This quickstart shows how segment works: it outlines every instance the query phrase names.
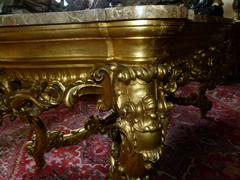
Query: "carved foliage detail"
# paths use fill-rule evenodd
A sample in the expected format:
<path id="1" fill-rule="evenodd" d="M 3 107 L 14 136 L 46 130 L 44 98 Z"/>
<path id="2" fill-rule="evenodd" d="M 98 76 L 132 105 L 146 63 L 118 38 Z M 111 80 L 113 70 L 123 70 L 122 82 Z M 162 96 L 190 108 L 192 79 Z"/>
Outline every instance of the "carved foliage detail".
<path id="1" fill-rule="evenodd" d="M 33 116 L 38 116 L 40 112 L 58 104 L 63 103 L 70 108 L 73 104 L 74 98 L 79 97 L 86 94 L 100 94 L 102 86 L 96 83 L 92 80 L 82 81 L 78 81 L 68 86 L 66 86 L 59 81 L 51 81 L 17 80 L 9 80 L 3 79 L 0 85 L 0 111 L 2 119 L 8 116 L 12 116 L 21 115 L 21 113 L 27 109 L 32 109 L 28 112 Z"/>
<path id="2" fill-rule="evenodd" d="M 117 125 L 124 136 L 122 137 L 124 142 L 128 144 L 135 152 L 139 153 L 143 156 L 144 160 L 154 162 L 159 159 L 162 152 L 163 143 L 165 139 L 166 129 L 168 122 L 167 113 L 172 106 L 171 103 L 167 102 L 165 98 L 166 94 L 163 90 L 163 86 L 169 83 L 165 80 L 171 71 L 168 65 L 154 65 L 140 66 L 126 66 L 120 65 L 117 69 L 114 81 L 115 97 L 117 102 L 116 106 L 121 116 L 121 120 L 117 121 Z"/>

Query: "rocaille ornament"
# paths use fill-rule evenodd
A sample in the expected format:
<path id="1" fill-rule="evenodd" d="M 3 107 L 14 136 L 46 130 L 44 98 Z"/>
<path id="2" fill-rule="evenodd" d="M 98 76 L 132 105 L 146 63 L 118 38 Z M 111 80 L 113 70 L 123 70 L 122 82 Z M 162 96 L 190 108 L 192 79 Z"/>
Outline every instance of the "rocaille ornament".
<path id="1" fill-rule="evenodd" d="M 128 20 L 103 21 L 65 24 L 50 24 L 29 26 L 25 25 L 19 25 L 0 27 L 0 62 L 1 66 L 0 81 L 0 111 L 1 121 L 8 120 L 4 117 L 14 119 L 18 117 L 29 124 L 34 132 L 31 140 L 26 143 L 27 152 L 33 156 L 38 166 L 43 167 L 45 163 L 44 154 L 51 149 L 74 144 L 96 133 L 108 134 L 113 140 L 110 162 L 111 166 L 108 179 L 150 179 L 149 175 L 154 169 L 155 163 L 160 159 L 162 155 L 169 122 L 169 112 L 174 104 L 191 105 L 199 107 L 203 118 L 211 107 L 211 103 L 205 94 L 207 90 L 213 89 L 228 69 L 232 59 L 231 54 L 232 47 L 231 42 L 224 34 L 232 27 L 227 23 L 221 23 L 221 18 L 216 22 L 195 22 L 181 16 L 177 18 L 159 18 Z M 69 108 L 73 106 L 76 100 L 84 95 L 97 95 L 98 99 L 96 103 L 98 110 L 108 112 L 106 117 L 91 116 L 87 118 L 83 127 L 73 130 L 68 135 L 60 131 L 49 131 L 39 116 L 42 112 L 58 105 L 63 104 Z M 181 86 L 193 80 L 200 82 L 200 87 L 198 91 L 188 97 L 176 97 L 174 93 Z M 170 10 L 173 6 L 156 6 L 156 8 Z M 177 10 L 185 12 L 177 6 L 173 13 L 176 14 Z M 119 12 L 119 8 L 115 8 L 116 12 Z"/>

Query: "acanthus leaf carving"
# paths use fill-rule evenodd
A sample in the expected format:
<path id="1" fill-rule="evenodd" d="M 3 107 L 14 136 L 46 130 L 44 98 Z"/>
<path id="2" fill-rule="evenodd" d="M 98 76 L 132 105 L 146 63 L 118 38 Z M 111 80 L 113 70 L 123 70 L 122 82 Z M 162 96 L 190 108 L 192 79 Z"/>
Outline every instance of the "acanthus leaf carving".
<path id="1" fill-rule="evenodd" d="M 78 81 L 73 85 L 71 87 L 67 88 L 64 94 L 64 104 L 68 107 L 72 107 L 74 100 L 75 97 L 79 97 L 83 95 L 92 94 L 101 94 L 101 92 L 102 86 L 100 85 L 95 84 L 92 80 L 86 82 Z"/>
<path id="2" fill-rule="evenodd" d="M 115 69 L 116 68 L 114 64 L 111 64 L 106 66 L 100 67 L 96 67 L 95 70 L 92 75 L 93 79 L 97 84 L 101 84 L 102 88 L 100 94 L 101 97 L 100 98 L 97 103 L 97 106 L 100 111 L 107 111 L 113 108 L 113 92 L 112 85 L 113 77 L 113 73 Z"/>

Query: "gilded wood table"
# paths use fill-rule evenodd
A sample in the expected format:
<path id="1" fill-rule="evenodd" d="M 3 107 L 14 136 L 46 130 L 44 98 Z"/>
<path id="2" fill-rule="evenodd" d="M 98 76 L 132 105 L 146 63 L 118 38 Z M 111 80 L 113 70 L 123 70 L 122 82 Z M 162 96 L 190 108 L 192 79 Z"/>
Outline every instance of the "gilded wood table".
<path id="1" fill-rule="evenodd" d="M 201 114 L 204 118 L 207 111 L 211 108 L 211 104 L 205 95 L 206 90 L 213 88 L 231 60 L 231 43 L 227 36 L 232 25 L 232 21 L 221 18 L 196 16 L 185 8 L 180 6 L 160 5 L 158 6 L 146 6 L 124 7 L 66 12 L 34 14 L 20 14 L 0 16 L 0 66 L 1 70 L 0 97 L 0 111 L 2 119 L 7 117 L 13 119 L 18 116 L 23 120 L 29 123 L 35 132 L 31 141 L 26 143 L 27 151 L 34 157 L 39 168 L 44 165 L 44 153 L 54 148 L 73 144 L 95 133 L 108 133 L 113 139 L 111 162 L 109 179 L 145 179 L 149 179 L 148 175 L 154 167 L 154 163 L 161 157 L 168 125 L 168 111 L 172 108 L 173 104 L 194 105 L 201 109 Z M 74 130 L 68 135 L 58 131 L 48 131 L 39 115 L 43 111 L 62 103 L 69 107 L 73 105 L 76 98 L 87 94 L 96 94 L 99 98 L 97 104 L 99 111 L 110 111 L 109 115 L 105 118 L 90 116 L 82 128 Z M 196 80 L 202 83 L 198 92 L 188 97 L 175 97 L 174 93 L 178 87 L 191 80 Z"/>

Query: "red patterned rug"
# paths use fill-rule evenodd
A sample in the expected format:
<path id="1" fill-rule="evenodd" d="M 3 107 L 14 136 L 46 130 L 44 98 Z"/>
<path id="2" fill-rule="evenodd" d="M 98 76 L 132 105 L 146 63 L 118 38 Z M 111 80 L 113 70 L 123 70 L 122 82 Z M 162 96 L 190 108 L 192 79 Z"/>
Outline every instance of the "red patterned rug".
<path id="1" fill-rule="evenodd" d="M 169 128 L 165 149 L 162 157 L 157 165 L 158 170 L 157 174 L 153 175 L 152 179 L 157 179 L 170 180 L 175 179 L 198 180 L 240 180 L 240 85 L 228 85 L 226 86 L 220 86 L 215 90 L 208 92 L 208 97 L 213 103 L 213 108 L 207 115 L 215 119 L 213 121 L 205 120 L 200 118 L 200 114 L 197 108 L 190 106 L 186 107 L 176 105 L 171 112 L 171 122 Z M 26 179 L 37 180 L 41 179 L 48 180 L 59 180 L 90 179 L 95 180 L 105 179 L 107 173 L 109 168 L 109 160 L 111 140 L 107 136 L 97 135 L 93 136 L 84 141 L 72 146 L 55 149 L 45 154 L 47 165 L 41 170 L 36 170 L 34 161 L 31 157 L 27 155 L 24 147 L 24 143 L 29 137 L 30 130 L 28 125 L 18 120 L 12 122 L 5 121 L 0 128 L 0 180 L 13 179 Z M 43 113 L 42 118 L 49 129 L 68 131 L 82 126 L 85 118 L 93 114 L 97 114 L 93 98 L 87 97 L 78 102 L 71 111 L 62 106 L 55 108 Z M 198 85 L 195 82 L 177 91 L 178 95 L 185 94 L 194 91 Z"/>

